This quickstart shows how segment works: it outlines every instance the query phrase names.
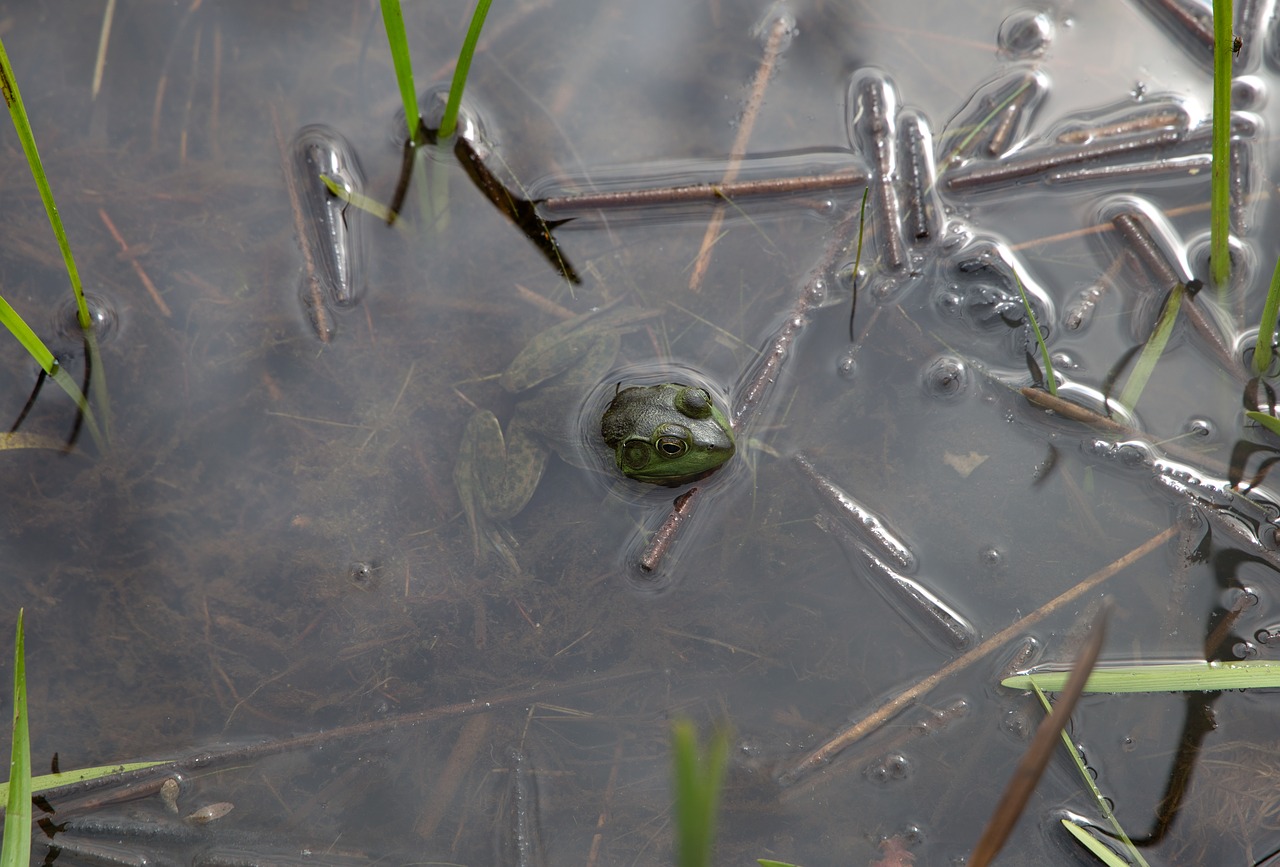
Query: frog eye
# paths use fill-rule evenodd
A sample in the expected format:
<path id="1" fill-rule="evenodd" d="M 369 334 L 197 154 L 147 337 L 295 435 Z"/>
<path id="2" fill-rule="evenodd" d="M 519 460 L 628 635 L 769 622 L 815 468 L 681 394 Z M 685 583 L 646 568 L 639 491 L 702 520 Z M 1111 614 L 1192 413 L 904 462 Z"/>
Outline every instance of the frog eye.
<path id="1" fill-rule="evenodd" d="M 688 428 L 677 424 L 664 424 L 657 429 L 654 441 L 654 447 L 661 456 L 667 459 L 676 459 L 688 452 L 692 435 Z"/>
<path id="2" fill-rule="evenodd" d="M 643 441 L 627 441 L 619 451 L 620 467 L 625 470 L 637 471 L 645 468 L 648 464 L 653 453 L 652 449 L 648 443 Z"/>
<path id="3" fill-rule="evenodd" d="M 712 405 L 710 396 L 706 390 L 699 387 L 685 387 L 678 392 L 675 398 L 675 406 L 684 416 L 695 419 L 706 419 L 712 415 Z"/>

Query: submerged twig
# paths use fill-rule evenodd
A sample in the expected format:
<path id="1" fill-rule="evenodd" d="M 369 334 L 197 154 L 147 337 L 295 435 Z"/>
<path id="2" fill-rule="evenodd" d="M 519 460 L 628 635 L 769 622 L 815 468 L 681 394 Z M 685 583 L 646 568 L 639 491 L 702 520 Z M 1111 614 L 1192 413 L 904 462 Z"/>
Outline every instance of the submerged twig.
<path id="1" fill-rule="evenodd" d="M 769 31 L 762 58 L 752 82 L 749 98 L 738 124 L 738 130 L 729 155 L 729 163 L 720 184 L 729 184 L 736 180 L 753 129 L 763 103 L 764 94 L 780 53 L 789 25 L 785 17 L 779 16 L 774 21 Z M 692 270 L 689 285 L 691 291 L 698 292 L 710 262 L 711 249 L 718 240 L 724 217 L 724 208 L 717 208 L 708 225 Z"/>
<path id="2" fill-rule="evenodd" d="M 781 785 L 790 785 L 827 764 L 844 749 L 871 733 L 913 702 L 953 675 L 967 668 L 1016 637 L 1031 626 L 1087 593 L 1155 550 L 1177 534 L 1177 527 L 1171 527 L 1162 531 L 1052 600 L 989 638 L 976 647 L 881 704 L 867 715 L 834 735 L 797 762 L 779 774 L 778 780 Z"/>
<path id="3" fill-rule="evenodd" d="M 1053 752 L 1056 741 L 1066 725 L 1100 653 L 1105 636 L 1108 609 L 1104 608 L 1095 621 L 1089 640 L 1077 659 L 1069 679 L 1048 717 L 1042 721 L 1002 795 L 967 863 L 973 867 L 986 867 L 1000 851 L 1024 809 Z"/>
<path id="4" fill-rule="evenodd" d="M 41 792 L 52 803 L 112 787 L 155 779 L 157 785 L 176 771 L 192 771 L 225 766 L 307 748 L 320 747 L 337 741 L 409 728 L 437 720 L 490 712 L 499 708 L 533 702 L 568 693 L 588 690 L 649 676 L 653 673 L 644 669 L 610 674 L 573 681 L 528 688 L 517 688 L 494 694 L 425 710 L 377 719 L 280 740 L 273 740 L 200 752 L 147 768 L 76 782 Z"/>

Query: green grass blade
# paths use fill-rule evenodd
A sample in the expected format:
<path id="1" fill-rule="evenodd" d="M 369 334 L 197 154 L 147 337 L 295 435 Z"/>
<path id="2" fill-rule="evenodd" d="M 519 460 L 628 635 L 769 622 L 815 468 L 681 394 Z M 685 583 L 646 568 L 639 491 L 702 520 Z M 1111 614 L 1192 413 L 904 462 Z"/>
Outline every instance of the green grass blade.
<path id="1" fill-rule="evenodd" d="M 1135 406 L 1170 338 L 1186 287 L 1180 282 L 1171 292 L 1152 332 L 1143 348 L 1119 398 L 1123 405 L 1130 408 Z"/>
<path id="2" fill-rule="evenodd" d="M 674 774 L 676 857 L 677 867 L 709 867 L 714 843 L 721 787 L 729 751 L 728 736 L 722 731 L 713 733 L 704 755 L 699 748 L 695 725 L 687 719 L 673 723 L 672 730 L 673 770 Z"/>
<path id="3" fill-rule="evenodd" d="M 381 0 L 381 10 L 382 16 L 404 109 L 409 139 L 417 140 L 420 118 L 409 50 L 401 6 L 399 0 Z"/>
<path id="4" fill-rule="evenodd" d="M 1064 728 L 1059 734 L 1079 773 L 1089 789 L 1099 810 L 1111 826 L 1117 837 L 1122 841 L 1132 858 L 1134 863 L 1143 867 L 1149 866 L 1116 818 L 1107 800 L 1103 797 L 1076 746 Z M 1033 683 L 1032 687 L 1046 712 L 1051 713 L 1052 707 L 1043 691 Z M 1107 852 L 1114 858 L 1114 853 Z"/>
<path id="5" fill-rule="evenodd" d="M 52 375 L 58 367 L 58 363 L 52 353 L 43 342 L 4 298 L 0 296 L 0 321 L 36 361 L 46 373 Z M 83 402 L 82 395 L 79 402 Z"/>
<path id="6" fill-rule="evenodd" d="M 93 767 L 38 776 L 31 778 L 31 793 L 36 794 L 63 786 L 157 766 L 171 764 L 173 760 L 154 760 Z M 0 787 L 0 800 L 7 800 L 9 783 L 2 783 Z"/>
<path id="7" fill-rule="evenodd" d="M 104 441 L 100 429 L 84 395 L 77 384 L 59 364 L 49 349 L 5 299 L 0 296 L 0 321 L 37 362 L 46 373 L 70 396 L 84 416 L 92 437 L 99 448 L 104 448 Z"/>
<path id="8" fill-rule="evenodd" d="M 15 646 L 13 686 L 13 703 L 14 707 L 9 787 L 7 794 L 3 844 L 0 848 L 0 867 L 27 867 L 31 853 L 31 827 L 32 817 L 30 753 L 25 683 L 23 609 L 18 611 Z"/>
<path id="9" fill-rule="evenodd" d="M 447 140 L 452 136 L 456 127 L 456 121 L 465 84 L 478 39 L 492 0 L 478 0 L 476 8 L 457 60 L 445 109 L 441 121 L 438 133 L 439 140 Z"/>
<path id="10" fill-rule="evenodd" d="M 1280 687 L 1280 661 L 1245 660 L 1135 665 L 1110 665 L 1093 671 L 1085 685 L 1085 692 L 1104 693 L 1209 691 Z M 1006 678 L 1000 684 L 1015 689 L 1030 689 L 1033 684 L 1048 692 L 1059 691 L 1070 672 L 1033 671 Z"/>
<path id="11" fill-rule="evenodd" d="M 78 321 L 82 329 L 88 330 L 92 324 L 77 268 L 41 161 L 15 76 L 2 40 L 0 40 L 0 88 L 2 92 L 44 205 L 66 267 L 77 306 Z"/>
<path id="12" fill-rule="evenodd" d="M 1280 315 L 1280 259 L 1278 257 L 1264 306 L 1253 361 L 1254 370 L 1259 375 L 1265 375 L 1270 366 L 1276 334 L 1277 320 Z"/>
<path id="13" fill-rule="evenodd" d="M 1040 351 L 1045 370 L 1046 385 L 1050 394 L 1057 396 L 1056 377 L 1052 365 L 1051 359 L 1041 331 L 1024 288 L 1015 270 L 1014 276 L 1028 319 L 1031 325 Z"/>
<path id="14" fill-rule="evenodd" d="M 1245 414 L 1247 418 L 1254 421 L 1273 433 L 1280 435 L 1280 418 L 1264 413 L 1257 411 L 1246 411 Z"/>
<path id="15" fill-rule="evenodd" d="M 787 862 L 782 862 L 769 859 L 757 859 L 757 863 L 762 867 L 798 867 L 798 865 L 791 864 Z"/>
<path id="16" fill-rule="evenodd" d="M 1104 864 L 1108 867 L 1130 867 L 1129 863 L 1118 857 L 1114 852 L 1099 841 L 1090 833 L 1078 825 L 1066 819 L 1062 819 L 1061 823 L 1070 834 Z"/>
<path id="17" fill-rule="evenodd" d="M 326 175 L 320 173 L 319 177 L 331 194 L 345 202 L 369 214 L 384 223 L 389 222 L 390 212 L 388 207 L 380 202 L 361 193 L 350 191 Z"/>
<path id="18" fill-rule="evenodd" d="M 1222 290 L 1226 288 L 1230 276 L 1229 223 L 1229 184 L 1231 97 L 1233 50 L 1233 13 L 1231 0 L 1213 0 L 1214 46 L 1214 70 L 1212 114 L 1211 206 L 1211 273 L 1214 284 Z"/>

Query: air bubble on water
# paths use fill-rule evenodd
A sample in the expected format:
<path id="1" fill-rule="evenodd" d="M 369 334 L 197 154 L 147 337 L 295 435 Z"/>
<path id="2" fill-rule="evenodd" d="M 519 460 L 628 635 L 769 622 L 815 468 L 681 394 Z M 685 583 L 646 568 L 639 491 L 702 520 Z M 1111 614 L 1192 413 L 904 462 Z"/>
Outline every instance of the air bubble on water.
<path id="1" fill-rule="evenodd" d="M 806 298 L 809 303 L 814 306 L 820 306 L 825 299 L 827 294 L 827 285 L 825 280 L 818 278 L 810 282 L 806 288 Z"/>
<path id="2" fill-rule="evenodd" d="M 1254 111 L 1265 107 L 1267 92 L 1266 84 L 1260 77 L 1251 75 L 1236 76 L 1231 83 L 1231 97 L 1233 109 Z"/>
<path id="3" fill-rule="evenodd" d="M 952 286 L 949 289 L 938 294 L 937 300 L 938 304 L 942 311 L 953 316 L 961 316 L 963 307 L 963 300 L 961 294 L 957 291 L 957 287 Z"/>
<path id="4" fill-rule="evenodd" d="M 924 372 L 923 383 L 927 394 L 933 397 L 944 399 L 952 399 L 962 394 L 967 388 L 970 378 L 965 362 L 961 359 L 949 356 L 942 356 L 930 363 Z"/>
<path id="5" fill-rule="evenodd" d="M 840 377 L 846 380 L 853 380 L 856 375 L 857 367 L 855 350 L 852 347 L 844 352 L 837 358 L 836 367 L 837 372 Z"/>
<path id="6" fill-rule="evenodd" d="M 781 36 L 778 45 L 778 52 L 785 51 L 798 31 L 795 16 L 788 3 L 780 0 L 769 6 L 751 31 L 751 35 L 762 43 L 767 45 L 773 32 L 778 27 L 782 28 Z"/>
<path id="7" fill-rule="evenodd" d="M 1213 422 L 1207 418 L 1199 416 L 1193 416 L 1184 424 L 1183 431 L 1198 441 L 1205 442 L 1211 442 L 1216 439 L 1217 429 Z"/>
<path id="8" fill-rule="evenodd" d="M 1255 658 L 1260 654 L 1257 646 L 1247 641 L 1239 641 L 1232 645 L 1232 655 L 1237 659 L 1243 660 Z"/>
<path id="9" fill-rule="evenodd" d="M 113 336 L 118 324 L 118 318 L 114 306 L 102 297 L 95 294 L 85 293 L 85 300 L 91 327 L 100 343 Z M 82 332 L 79 320 L 78 307 L 74 298 L 69 298 L 59 306 L 56 313 L 55 331 L 62 338 L 79 342 L 82 338 Z"/>
<path id="10" fill-rule="evenodd" d="M 998 43 L 1001 53 L 1012 58 L 1027 58 L 1039 56 L 1045 52 L 1052 40 L 1054 25 L 1048 14 L 1031 9 L 1020 9 L 1009 15 L 1001 24 L 998 36 Z"/>
<path id="11" fill-rule="evenodd" d="M 1280 624 L 1274 624 L 1262 628 L 1255 632 L 1254 638 L 1260 645 L 1269 645 L 1275 643 L 1280 642 Z"/>
<path id="12" fill-rule="evenodd" d="M 1058 352 L 1051 355 L 1052 364 L 1055 370 L 1079 370 L 1079 365 L 1072 356 L 1065 352 Z"/>
<path id="13" fill-rule="evenodd" d="M 1147 94 L 1148 86 L 1145 82 L 1138 80 L 1130 91 L 1130 96 L 1137 102 L 1142 102 Z"/>
<path id="14" fill-rule="evenodd" d="M 979 556 L 980 563 L 992 574 L 998 574 L 1003 572 L 1007 566 L 1007 559 L 1002 550 L 995 546 L 988 546 L 980 551 Z"/>
<path id="15" fill-rule="evenodd" d="M 1018 710 L 1007 710 L 1001 718 L 1000 725 L 1003 730 L 1018 739 L 1024 740 L 1029 736 L 1030 728 L 1026 714 Z"/>

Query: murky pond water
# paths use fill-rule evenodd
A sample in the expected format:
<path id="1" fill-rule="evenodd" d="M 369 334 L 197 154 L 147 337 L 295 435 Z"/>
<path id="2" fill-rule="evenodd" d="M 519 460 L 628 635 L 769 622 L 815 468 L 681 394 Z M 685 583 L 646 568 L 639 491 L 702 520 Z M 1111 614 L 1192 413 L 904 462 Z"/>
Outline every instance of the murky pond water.
<path id="1" fill-rule="evenodd" d="M 1121 431 L 1050 416 L 1017 391 L 1032 382 L 1015 271 L 1032 298 L 1066 395 L 1097 408 L 1115 369 L 1148 332 L 1173 281 L 1207 277 L 1209 56 L 1190 18 L 1159 4 L 498 3 L 476 56 L 467 95 L 479 158 L 502 180 L 543 201 L 580 193 L 844 174 L 864 181 L 715 202 L 550 207 L 556 254 L 524 237 L 445 151 L 409 191 L 405 219 L 392 229 L 349 208 L 328 225 L 358 229 L 350 294 L 321 294 L 333 241 L 299 168 L 322 163 L 385 203 L 400 173 L 403 121 L 376 3 L 120 4 L 99 94 L 91 96 L 100 9 L 0 2 L 0 22 L 87 286 L 114 319 L 95 372 L 110 393 L 111 446 L 4 452 L 4 610 L 26 607 L 35 764 L 68 767 L 244 748 L 185 776 L 181 812 L 229 801 L 235 811 L 198 831 L 154 831 L 165 810 L 149 800 L 92 811 L 128 851 L 181 861 L 264 863 L 304 847 L 339 862 L 672 864 L 667 735 L 675 716 L 732 726 L 735 748 L 722 812 L 720 862 L 773 858 L 811 866 L 871 863 L 890 838 L 926 863 L 948 863 L 968 852 L 1041 715 L 1035 701 L 996 683 L 1028 637 L 1044 661 L 1069 661 L 1103 596 L 1114 600 L 1107 659 L 1267 658 L 1277 627 L 1276 497 L 1264 472 L 1276 444 L 1243 420 L 1241 356 L 1277 255 L 1269 172 L 1274 33 L 1270 4 L 1241 4 L 1233 197 L 1238 266 L 1230 292 L 1201 291 Z M 1071 728 L 1122 824 L 1163 863 L 1255 863 L 1278 849 L 1272 695 L 1086 697 Z M 637 564 L 680 490 L 621 480 L 592 432 L 616 386 L 678 377 L 704 385 L 737 421 L 738 456 L 698 486 L 692 512 L 650 573 Z M 13 134 L 0 130 L 8 154 L 0 290 L 81 374 L 80 340 L 65 327 L 65 278 Z M 481 408 L 511 430 L 534 409 L 563 423 L 540 484 L 514 518 L 468 520 L 454 483 L 465 428 Z M 577 392 L 538 384 L 513 395 L 498 379 L 526 343 L 566 318 L 600 308 L 629 312 L 603 374 Z M 1100 821 L 1073 768 L 1056 758 L 1011 842 L 1010 863 L 1081 863 L 1056 819 L 1068 812 Z M 406 10 L 420 90 L 446 84 L 471 9 L 439 2 Z M 0 341 L 0 408 L 17 418 L 36 377 L 13 341 Z M 46 388 L 21 430 L 62 439 L 74 421 L 68 400 Z M 870 189 L 853 341 L 849 281 L 862 188 Z M 66 830 L 62 858 L 102 857 L 103 830 Z M 1246 465 L 1247 495 L 1226 490 L 1240 442 L 1262 445 Z M 901 709 L 857 739 L 841 733 L 911 689 Z M 1027 624 L 1002 632 L 1090 577 L 1096 581 Z M 759 101 L 743 161 L 728 159 Z"/>

